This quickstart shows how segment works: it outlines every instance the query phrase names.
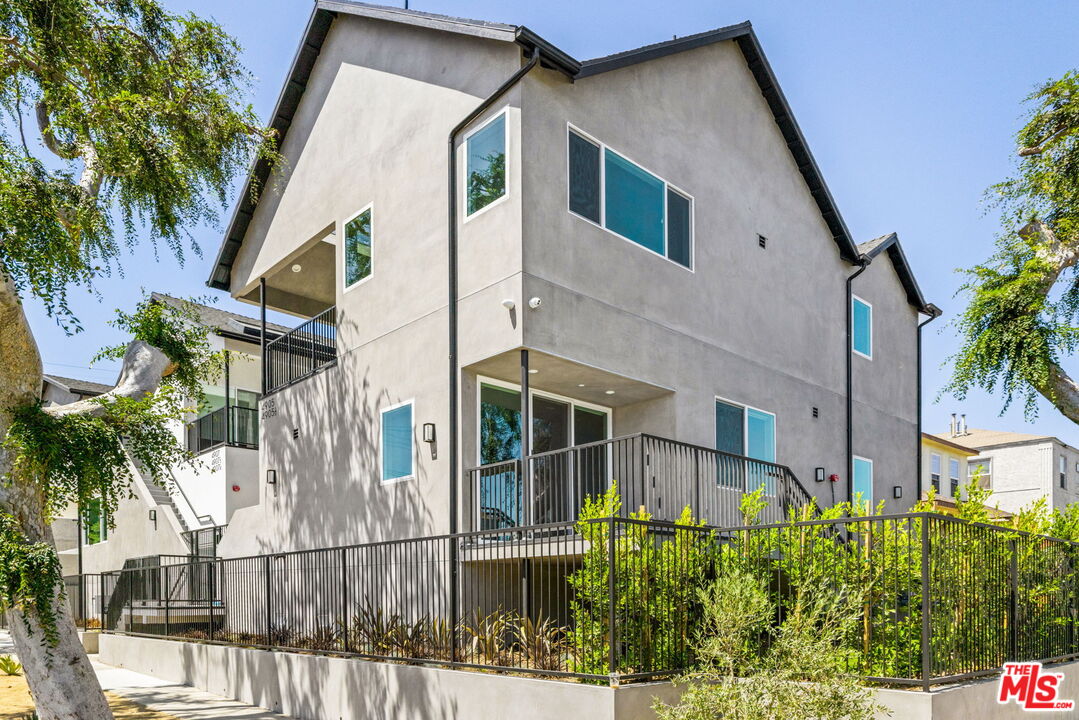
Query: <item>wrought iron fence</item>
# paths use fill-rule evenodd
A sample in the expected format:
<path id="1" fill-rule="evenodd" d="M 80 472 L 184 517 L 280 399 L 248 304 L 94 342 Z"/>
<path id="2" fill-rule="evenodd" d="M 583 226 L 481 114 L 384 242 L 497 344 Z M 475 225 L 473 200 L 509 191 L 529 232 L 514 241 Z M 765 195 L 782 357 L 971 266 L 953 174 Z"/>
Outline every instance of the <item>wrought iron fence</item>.
<path id="1" fill-rule="evenodd" d="M 739 567 L 756 574 L 772 595 L 779 623 L 792 607 L 801 588 L 825 586 L 838 596 L 858 597 L 862 619 L 844 651 L 851 671 L 873 681 L 924 687 L 995 673 L 1007 660 L 1059 661 L 1079 657 L 1077 564 L 1079 545 L 933 514 L 915 513 L 718 528 L 619 518 L 529 526 L 233 559 L 186 558 L 131 568 L 101 579 L 105 631 L 285 650 L 575 677 L 604 683 L 666 678 L 695 664 L 694 646 L 701 615 L 698 590 Z"/>
<path id="2" fill-rule="evenodd" d="M 213 525 L 183 532 L 182 536 L 189 549 L 190 556 L 203 558 L 213 558 L 218 556 L 217 548 L 227 525 Z"/>
<path id="3" fill-rule="evenodd" d="M 201 453 L 225 445 L 248 448 L 257 448 L 259 440 L 258 409 L 236 406 L 221 407 L 186 424 L 187 449 L 193 453 Z"/>
<path id="4" fill-rule="evenodd" d="M 789 509 L 808 504 L 812 498 L 788 467 L 645 434 L 638 434 L 531 455 L 525 462 L 514 460 L 468 469 L 467 498 L 469 528 L 484 530 L 571 521 L 577 517 L 586 497 L 602 493 L 613 483 L 617 483 L 623 515 L 646 507 L 655 519 L 675 521 L 686 506 L 713 525 L 742 525 L 741 502 L 744 495 L 761 487 L 766 505 L 759 517 L 761 522 L 779 522 L 786 518 Z"/>
<path id="5" fill-rule="evenodd" d="M 80 575 L 64 576 L 63 581 L 65 595 L 74 621 L 77 627 L 83 630 L 100 629 L 103 613 L 102 609 L 107 602 L 100 574 L 86 574 Z"/>
<path id="6" fill-rule="evenodd" d="M 263 393 L 270 393 L 307 377 L 336 362 L 336 307 L 331 307 L 299 326 L 267 343 L 263 360 Z"/>

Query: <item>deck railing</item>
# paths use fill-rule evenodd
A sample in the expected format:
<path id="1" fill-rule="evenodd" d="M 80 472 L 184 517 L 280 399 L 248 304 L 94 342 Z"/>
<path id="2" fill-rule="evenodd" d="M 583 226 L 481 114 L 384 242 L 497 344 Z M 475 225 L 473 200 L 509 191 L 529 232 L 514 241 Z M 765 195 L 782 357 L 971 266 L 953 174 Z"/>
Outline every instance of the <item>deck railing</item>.
<path id="1" fill-rule="evenodd" d="M 224 445 L 247 448 L 258 448 L 259 438 L 259 409 L 236 406 L 221 407 L 188 423 L 186 427 L 186 435 L 187 449 L 194 454 L 202 453 Z"/>
<path id="2" fill-rule="evenodd" d="M 642 433 L 532 455 L 524 462 L 514 460 L 477 467 L 467 470 L 466 516 L 469 529 L 486 530 L 571 521 L 577 517 L 586 497 L 603 493 L 613 482 L 617 484 L 623 515 L 645 508 L 657 520 L 675 521 L 688 504 L 695 516 L 713 525 L 742 524 L 741 501 L 746 494 L 762 487 L 766 506 L 759 518 L 761 522 L 777 522 L 785 519 L 789 508 L 809 504 L 811 497 L 788 467 Z"/>
<path id="3" fill-rule="evenodd" d="M 301 325 L 267 343 L 263 360 L 263 393 L 270 393 L 308 377 L 337 361 L 336 340 L 337 333 L 336 320 L 336 307 L 330 307 Z"/>
<path id="4" fill-rule="evenodd" d="M 924 688 L 999 672 L 1005 661 L 1055 662 L 1079 658 L 1079 545 L 928 512 L 720 528 L 694 527 L 621 518 L 521 527 L 230 559 L 184 558 L 135 566 L 102 578 L 105 631 L 279 650 L 339 654 L 374 659 L 481 668 L 618 683 L 671 676 L 695 664 L 694 645 L 702 618 L 699 589 L 737 569 L 754 573 L 773 600 L 776 622 L 782 621 L 802 588 L 822 588 L 836 598 L 847 598 L 858 617 L 844 651 L 850 671 L 872 681 Z"/>

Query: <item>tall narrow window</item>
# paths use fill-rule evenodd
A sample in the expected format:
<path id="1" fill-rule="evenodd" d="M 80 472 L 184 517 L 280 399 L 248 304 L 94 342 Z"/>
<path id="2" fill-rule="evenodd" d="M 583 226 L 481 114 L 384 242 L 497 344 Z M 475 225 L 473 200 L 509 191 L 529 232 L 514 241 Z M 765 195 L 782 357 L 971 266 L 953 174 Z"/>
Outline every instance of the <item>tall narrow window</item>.
<path id="1" fill-rule="evenodd" d="M 1067 458 L 1062 455 L 1059 458 L 1059 484 L 1062 489 L 1067 489 Z"/>
<path id="2" fill-rule="evenodd" d="M 601 193 L 600 152 L 599 146 L 571 131 L 569 135 L 569 207 L 571 211 L 596 223 L 600 223 L 600 197 Z"/>
<path id="3" fill-rule="evenodd" d="M 383 410 L 381 414 L 382 458 L 382 478 L 384 482 L 408 478 L 413 475 L 413 406 L 408 402 Z"/>
<path id="4" fill-rule="evenodd" d="M 371 230 L 372 210 L 367 208 L 345 223 L 344 230 L 344 285 L 346 289 L 356 284 L 372 274 L 372 235 Z"/>
<path id="5" fill-rule="evenodd" d="M 569 174 L 569 211 L 600 225 L 622 237 L 688 268 L 692 268 L 692 199 L 665 181 L 602 144 L 571 130 L 568 134 Z"/>
<path id="6" fill-rule="evenodd" d="M 871 510 L 873 506 L 873 462 L 869 459 L 855 456 L 853 462 L 853 483 L 852 488 L 855 501 Z"/>
<path id="7" fill-rule="evenodd" d="M 467 166 L 467 214 L 470 215 L 486 207 L 506 194 L 506 117 L 504 112 L 493 119 L 466 139 Z"/>
<path id="8" fill-rule="evenodd" d="M 939 494 L 941 490 L 942 468 L 942 460 L 941 455 L 934 453 L 930 455 L 931 465 L 930 478 L 932 486 Z"/>
<path id="9" fill-rule="evenodd" d="M 872 359 L 872 307 L 868 302 L 856 297 L 852 297 L 852 350 L 857 354 L 869 359 Z"/>
<path id="10" fill-rule="evenodd" d="M 108 520 L 107 513 L 103 511 L 101 499 L 92 499 L 86 503 L 83 509 L 83 544 L 91 545 L 106 541 L 108 537 Z"/>
<path id="11" fill-rule="evenodd" d="M 950 490 L 952 498 L 959 498 L 960 473 L 960 464 L 958 459 L 950 458 L 949 461 L 949 468 Z"/>
<path id="12" fill-rule="evenodd" d="M 985 489 L 992 489 L 992 458 L 968 459 L 968 477 L 971 482 L 976 482 L 978 487 Z"/>

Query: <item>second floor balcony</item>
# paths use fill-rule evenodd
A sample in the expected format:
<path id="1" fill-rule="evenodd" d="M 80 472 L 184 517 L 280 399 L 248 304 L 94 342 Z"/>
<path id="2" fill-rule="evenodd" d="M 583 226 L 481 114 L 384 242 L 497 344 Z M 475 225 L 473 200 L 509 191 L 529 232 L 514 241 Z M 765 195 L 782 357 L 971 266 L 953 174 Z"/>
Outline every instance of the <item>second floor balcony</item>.
<path id="1" fill-rule="evenodd" d="M 330 307 L 297 327 L 271 340 L 266 344 L 263 362 L 263 393 L 270 393 L 302 380 L 335 363 L 337 359 L 336 339 L 337 331 L 335 307 Z"/>
<path id="2" fill-rule="evenodd" d="M 618 489 L 619 515 L 625 517 L 644 508 L 655 520 L 675 521 L 687 505 L 695 518 L 711 525 L 742 525 L 742 498 L 760 488 L 763 508 L 757 517 L 758 522 L 784 522 L 790 509 L 807 505 L 812 497 L 787 466 L 645 434 L 637 434 L 530 455 L 526 460 L 515 459 L 468 469 L 466 473 L 467 530 L 479 531 L 571 522 L 576 520 L 587 498 L 599 496 L 614 484 Z"/>
<path id="3" fill-rule="evenodd" d="M 204 453 L 222 446 L 229 446 L 256 449 L 259 444 L 259 416 L 257 408 L 230 405 L 210 412 L 188 423 L 186 427 L 186 446 L 189 451 L 196 454 Z"/>

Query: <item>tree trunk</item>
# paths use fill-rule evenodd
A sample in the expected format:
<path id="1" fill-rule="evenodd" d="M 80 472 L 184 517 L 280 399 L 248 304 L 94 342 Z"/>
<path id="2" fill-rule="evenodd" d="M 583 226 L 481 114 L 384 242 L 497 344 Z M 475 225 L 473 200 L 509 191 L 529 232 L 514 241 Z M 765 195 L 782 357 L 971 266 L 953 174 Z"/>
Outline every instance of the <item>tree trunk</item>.
<path id="1" fill-rule="evenodd" d="M 35 613 L 11 609 L 7 611 L 8 625 L 33 698 L 39 720 L 112 720 L 112 715 L 77 633 L 72 616 L 58 581 L 53 600 L 57 621 L 58 642 L 54 647 L 47 644 L 43 627 Z M 42 384 L 42 370 L 39 352 L 15 289 L 7 278 L 0 278 L 0 438 L 6 437 L 11 421 L 10 409 L 39 400 Z M 27 541 L 54 544 L 51 530 L 46 520 L 43 494 L 31 483 L 13 477 L 13 482 L 0 490 L 0 508 L 14 516 Z M 0 444 L 0 476 L 11 477 L 11 458 Z"/>

